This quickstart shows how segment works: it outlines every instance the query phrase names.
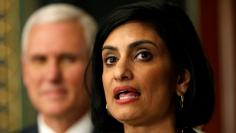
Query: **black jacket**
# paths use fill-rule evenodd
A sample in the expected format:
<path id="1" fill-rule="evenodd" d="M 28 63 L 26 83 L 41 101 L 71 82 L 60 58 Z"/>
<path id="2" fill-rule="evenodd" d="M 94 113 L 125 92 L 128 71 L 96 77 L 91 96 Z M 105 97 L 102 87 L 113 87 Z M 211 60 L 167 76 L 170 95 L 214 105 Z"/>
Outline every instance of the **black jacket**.
<path id="1" fill-rule="evenodd" d="M 21 131 L 19 132 L 22 133 L 38 133 L 38 127 L 36 123 L 31 126 L 25 128 Z"/>

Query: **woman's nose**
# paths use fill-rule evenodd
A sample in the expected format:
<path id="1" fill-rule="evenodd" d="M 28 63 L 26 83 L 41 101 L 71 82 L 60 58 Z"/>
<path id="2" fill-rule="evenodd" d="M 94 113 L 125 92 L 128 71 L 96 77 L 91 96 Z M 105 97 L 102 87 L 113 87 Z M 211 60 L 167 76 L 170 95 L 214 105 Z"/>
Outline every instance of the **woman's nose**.
<path id="1" fill-rule="evenodd" d="M 114 75 L 114 79 L 117 80 L 129 80 L 133 78 L 133 75 L 130 63 L 128 62 L 130 61 L 122 60 L 124 61 L 120 60 L 119 60 L 116 65 L 115 68 Z"/>

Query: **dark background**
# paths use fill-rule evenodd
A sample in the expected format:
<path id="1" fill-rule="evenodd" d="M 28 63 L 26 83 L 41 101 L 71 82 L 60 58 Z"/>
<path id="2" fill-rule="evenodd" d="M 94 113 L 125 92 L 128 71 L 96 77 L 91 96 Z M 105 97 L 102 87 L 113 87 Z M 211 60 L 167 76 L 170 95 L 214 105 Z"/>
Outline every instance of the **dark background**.
<path id="1" fill-rule="evenodd" d="M 85 10 L 89 13 L 96 19 L 99 24 L 105 16 L 113 9 L 118 6 L 130 3 L 132 3 L 140 1 L 149 1 L 161 3 L 164 2 L 173 2 L 180 6 L 181 8 L 185 9 L 185 0 L 42 0 L 39 2 L 39 6 L 48 5 L 46 4 L 55 3 L 67 3 L 75 5 Z"/>

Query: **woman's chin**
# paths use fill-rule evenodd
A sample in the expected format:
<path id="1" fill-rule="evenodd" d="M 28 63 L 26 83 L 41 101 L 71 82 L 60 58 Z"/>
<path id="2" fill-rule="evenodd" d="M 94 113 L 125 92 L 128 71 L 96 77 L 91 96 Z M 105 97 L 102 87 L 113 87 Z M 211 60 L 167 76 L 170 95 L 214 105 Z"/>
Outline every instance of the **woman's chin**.
<path id="1" fill-rule="evenodd" d="M 138 120 L 139 116 L 138 118 L 139 115 L 136 113 L 129 111 L 130 112 L 126 111 L 128 112 L 124 112 L 116 113 L 112 116 L 119 121 L 124 124 L 130 124 Z"/>

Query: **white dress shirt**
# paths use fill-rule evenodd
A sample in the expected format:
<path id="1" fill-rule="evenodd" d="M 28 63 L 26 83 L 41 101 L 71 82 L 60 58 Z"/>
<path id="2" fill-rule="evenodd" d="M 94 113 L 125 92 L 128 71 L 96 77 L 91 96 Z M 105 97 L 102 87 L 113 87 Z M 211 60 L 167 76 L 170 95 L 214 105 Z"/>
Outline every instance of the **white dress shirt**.
<path id="1" fill-rule="evenodd" d="M 85 115 L 79 120 L 70 127 L 65 133 L 92 133 L 93 129 L 92 123 L 91 121 L 91 117 L 90 113 L 88 113 Z M 38 117 L 37 122 L 38 120 L 38 125 L 39 133 L 56 133 L 55 131 L 46 124 L 41 115 L 38 115 Z"/>
<path id="2" fill-rule="evenodd" d="M 205 133 L 205 132 L 198 128 L 193 128 L 193 130 L 197 133 Z"/>

